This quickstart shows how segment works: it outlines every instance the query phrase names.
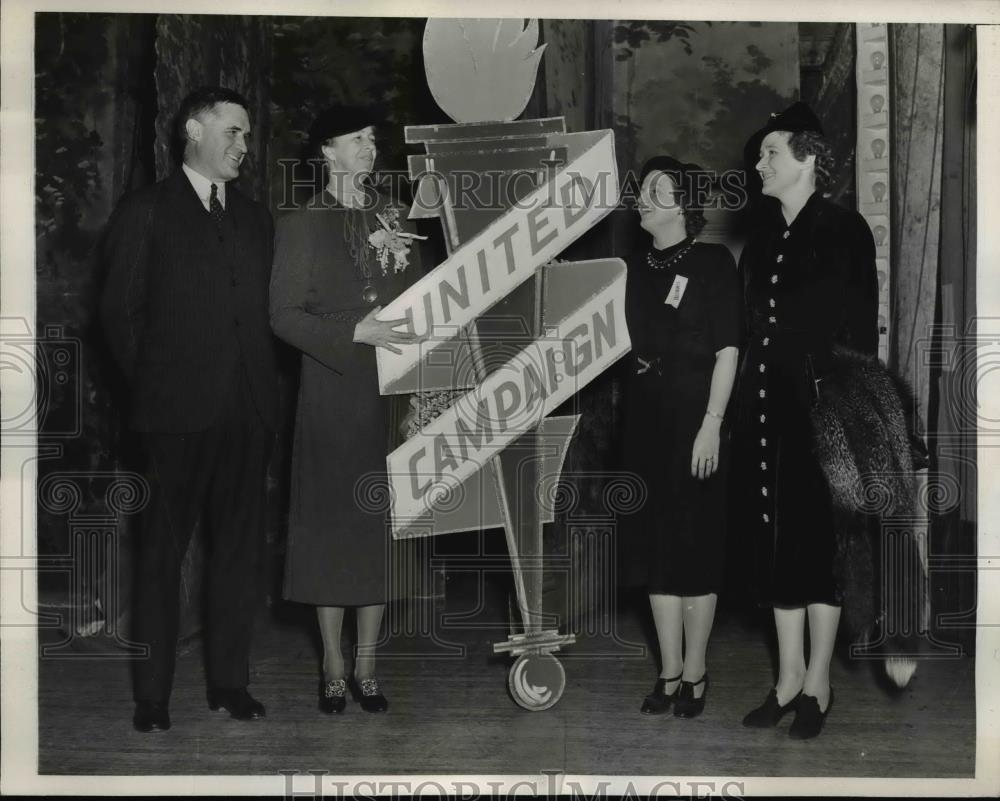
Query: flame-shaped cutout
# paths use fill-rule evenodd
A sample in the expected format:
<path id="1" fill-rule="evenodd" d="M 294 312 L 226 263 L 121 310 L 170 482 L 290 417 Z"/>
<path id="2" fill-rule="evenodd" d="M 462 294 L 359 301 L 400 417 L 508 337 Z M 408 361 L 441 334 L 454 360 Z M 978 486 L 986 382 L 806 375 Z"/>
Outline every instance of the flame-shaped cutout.
<path id="1" fill-rule="evenodd" d="M 424 63 L 429 86 L 437 103 L 452 119 L 459 123 L 513 120 L 522 113 L 532 93 L 540 60 L 546 45 L 537 48 L 539 28 L 537 20 L 530 20 L 526 28 L 521 19 L 432 19 L 427 22 L 423 42 Z"/>

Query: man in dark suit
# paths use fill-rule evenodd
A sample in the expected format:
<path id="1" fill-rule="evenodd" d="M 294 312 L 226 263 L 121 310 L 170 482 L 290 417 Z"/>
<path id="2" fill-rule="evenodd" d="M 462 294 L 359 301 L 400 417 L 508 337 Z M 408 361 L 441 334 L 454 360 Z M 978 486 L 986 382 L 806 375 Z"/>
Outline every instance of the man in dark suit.
<path id="1" fill-rule="evenodd" d="M 273 223 L 267 208 L 240 193 L 230 181 L 238 176 L 250 133 L 247 100 L 229 89 L 206 86 L 183 100 L 175 129 L 183 148 L 183 163 L 170 177 L 123 198 L 108 225 L 104 253 L 108 274 L 101 305 L 107 338 L 131 390 L 130 426 L 140 434 L 151 493 L 138 541 L 132 639 L 149 646 L 149 654 L 134 663 L 135 727 L 142 732 L 169 729 L 168 703 L 173 681 L 179 615 L 178 600 L 182 561 L 199 517 L 208 533 L 205 648 L 209 708 L 223 708 L 242 721 L 264 717 L 264 707 L 248 693 L 250 636 L 263 582 L 266 469 L 276 421 L 276 372 L 268 312 L 268 287 L 273 245 Z"/>

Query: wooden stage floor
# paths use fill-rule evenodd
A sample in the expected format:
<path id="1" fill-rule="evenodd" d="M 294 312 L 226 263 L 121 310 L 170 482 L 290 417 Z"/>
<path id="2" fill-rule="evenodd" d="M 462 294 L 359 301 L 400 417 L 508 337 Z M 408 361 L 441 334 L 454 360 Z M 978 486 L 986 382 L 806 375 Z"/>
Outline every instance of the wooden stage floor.
<path id="1" fill-rule="evenodd" d="M 832 670 L 837 699 L 821 738 L 803 743 L 786 736 L 791 715 L 775 730 L 749 731 L 739 725 L 743 714 L 762 700 L 772 680 L 767 631 L 731 614 L 720 614 L 709 652 L 711 685 L 704 715 L 693 720 L 641 715 L 637 709 L 656 677 L 655 657 L 645 648 L 647 608 L 639 603 L 619 611 L 617 636 L 584 636 L 561 656 L 568 683 L 561 701 L 548 711 L 529 713 L 516 706 L 506 692 L 508 660 L 493 655 L 491 644 L 507 636 L 503 630 L 458 629 L 453 622 L 442 636 L 461 652 L 450 653 L 427 637 L 398 636 L 380 650 L 379 674 L 391 707 L 387 715 L 368 715 L 351 701 L 344 715 L 328 717 L 316 709 L 319 661 L 312 609 L 291 607 L 261 612 L 256 640 L 251 690 L 268 707 L 266 720 L 244 724 L 206 707 L 200 649 L 190 645 L 179 658 L 171 709 L 173 728 L 167 733 L 141 734 L 133 731 L 129 670 L 126 662 L 92 659 L 42 660 L 40 667 L 39 774 L 156 775 L 275 775 L 280 771 L 324 770 L 332 774 L 538 774 L 546 770 L 577 774 L 680 776 L 972 777 L 975 757 L 974 659 L 922 662 L 909 688 L 892 696 L 876 684 L 871 665 L 836 659 Z"/>

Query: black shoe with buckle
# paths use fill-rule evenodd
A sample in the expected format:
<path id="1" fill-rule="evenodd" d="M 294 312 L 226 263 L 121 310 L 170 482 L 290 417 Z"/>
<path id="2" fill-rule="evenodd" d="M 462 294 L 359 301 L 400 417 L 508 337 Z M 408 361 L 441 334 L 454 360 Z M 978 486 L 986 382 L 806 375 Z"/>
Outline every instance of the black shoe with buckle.
<path id="1" fill-rule="evenodd" d="M 327 714 L 342 713 L 346 706 L 346 692 L 347 688 L 346 681 L 342 678 L 329 681 L 321 680 L 319 706 L 320 710 Z"/>
<path id="2" fill-rule="evenodd" d="M 658 678 L 651 693 L 645 697 L 641 709 L 642 714 L 658 715 L 666 713 L 677 696 L 678 691 L 678 687 L 675 687 L 674 691 L 669 694 L 665 692 L 666 684 L 679 681 L 681 679 L 681 675 L 670 678 Z"/>
<path id="3" fill-rule="evenodd" d="M 708 685 L 707 672 L 698 682 L 681 681 L 674 707 L 673 713 L 675 717 L 686 718 L 693 718 L 701 714 L 704 709 Z M 700 697 L 694 697 L 694 687 L 701 684 L 705 685 Z"/>
<path id="4" fill-rule="evenodd" d="M 265 707 L 250 695 L 246 688 L 213 688 L 208 691 L 208 702 L 210 709 L 214 711 L 223 708 L 230 712 L 231 717 L 238 720 L 257 720 L 265 717 Z"/>
<path id="5" fill-rule="evenodd" d="M 136 730 L 144 733 L 169 730 L 171 726 L 167 702 L 140 700 L 136 704 L 133 720 L 133 725 Z"/>
<path id="6" fill-rule="evenodd" d="M 789 702 L 783 705 L 778 703 L 776 689 L 772 687 L 764 703 L 747 714 L 743 719 L 743 726 L 753 728 L 768 728 L 776 726 L 784 714 L 796 707 L 801 691 L 794 696 Z"/>
<path id="7" fill-rule="evenodd" d="M 833 688 L 831 687 L 826 711 L 820 711 L 818 699 L 813 696 L 802 693 L 799 697 L 795 717 L 789 731 L 789 736 L 795 739 L 809 739 L 819 735 L 834 700 Z"/>
<path id="8" fill-rule="evenodd" d="M 362 679 L 354 678 L 354 693 L 361 706 L 365 711 L 374 713 L 387 711 L 388 707 L 388 703 L 381 690 L 378 680 L 373 677 Z"/>

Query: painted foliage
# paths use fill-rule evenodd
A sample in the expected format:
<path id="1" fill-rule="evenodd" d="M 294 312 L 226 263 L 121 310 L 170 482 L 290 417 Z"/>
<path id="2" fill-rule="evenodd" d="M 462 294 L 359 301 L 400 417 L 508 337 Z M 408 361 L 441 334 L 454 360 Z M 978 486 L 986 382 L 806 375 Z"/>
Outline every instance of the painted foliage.
<path id="1" fill-rule="evenodd" d="M 764 124 L 769 113 L 784 108 L 799 96 L 798 31 L 795 23 L 618 21 L 614 30 L 614 108 L 624 195 L 639 189 L 626 173 L 639 170 L 646 160 L 656 154 L 667 154 L 718 173 L 743 168 L 743 146 L 750 135 Z M 703 239 L 733 243 L 736 214 L 709 211 Z M 616 250 L 626 252 L 637 245 L 634 220 L 617 220 L 615 236 Z"/>
<path id="2" fill-rule="evenodd" d="M 100 390 L 107 376 L 96 330 L 95 305 L 100 270 L 93 253 L 110 207 L 114 105 L 113 32 L 106 14 L 38 14 L 36 24 L 35 199 L 37 307 L 35 320 L 25 321 L 41 337 L 36 352 L 40 440 L 43 445 L 39 467 L 40 483 L 55 470 L 88 473 L 113 468 L 115 431 L 108 396 Z M 62 553 L 68 548 L 64 516 L 54 507 L 49 509 L 43 494 L 39 510 L 39 554 Z M 87 480 L 77 481 L 83 510 L 100 503 L 98 495 L 91 496 Z M 49 358 L 57 351 L 66 355 L 65 369 L 55 370 Z"/>

